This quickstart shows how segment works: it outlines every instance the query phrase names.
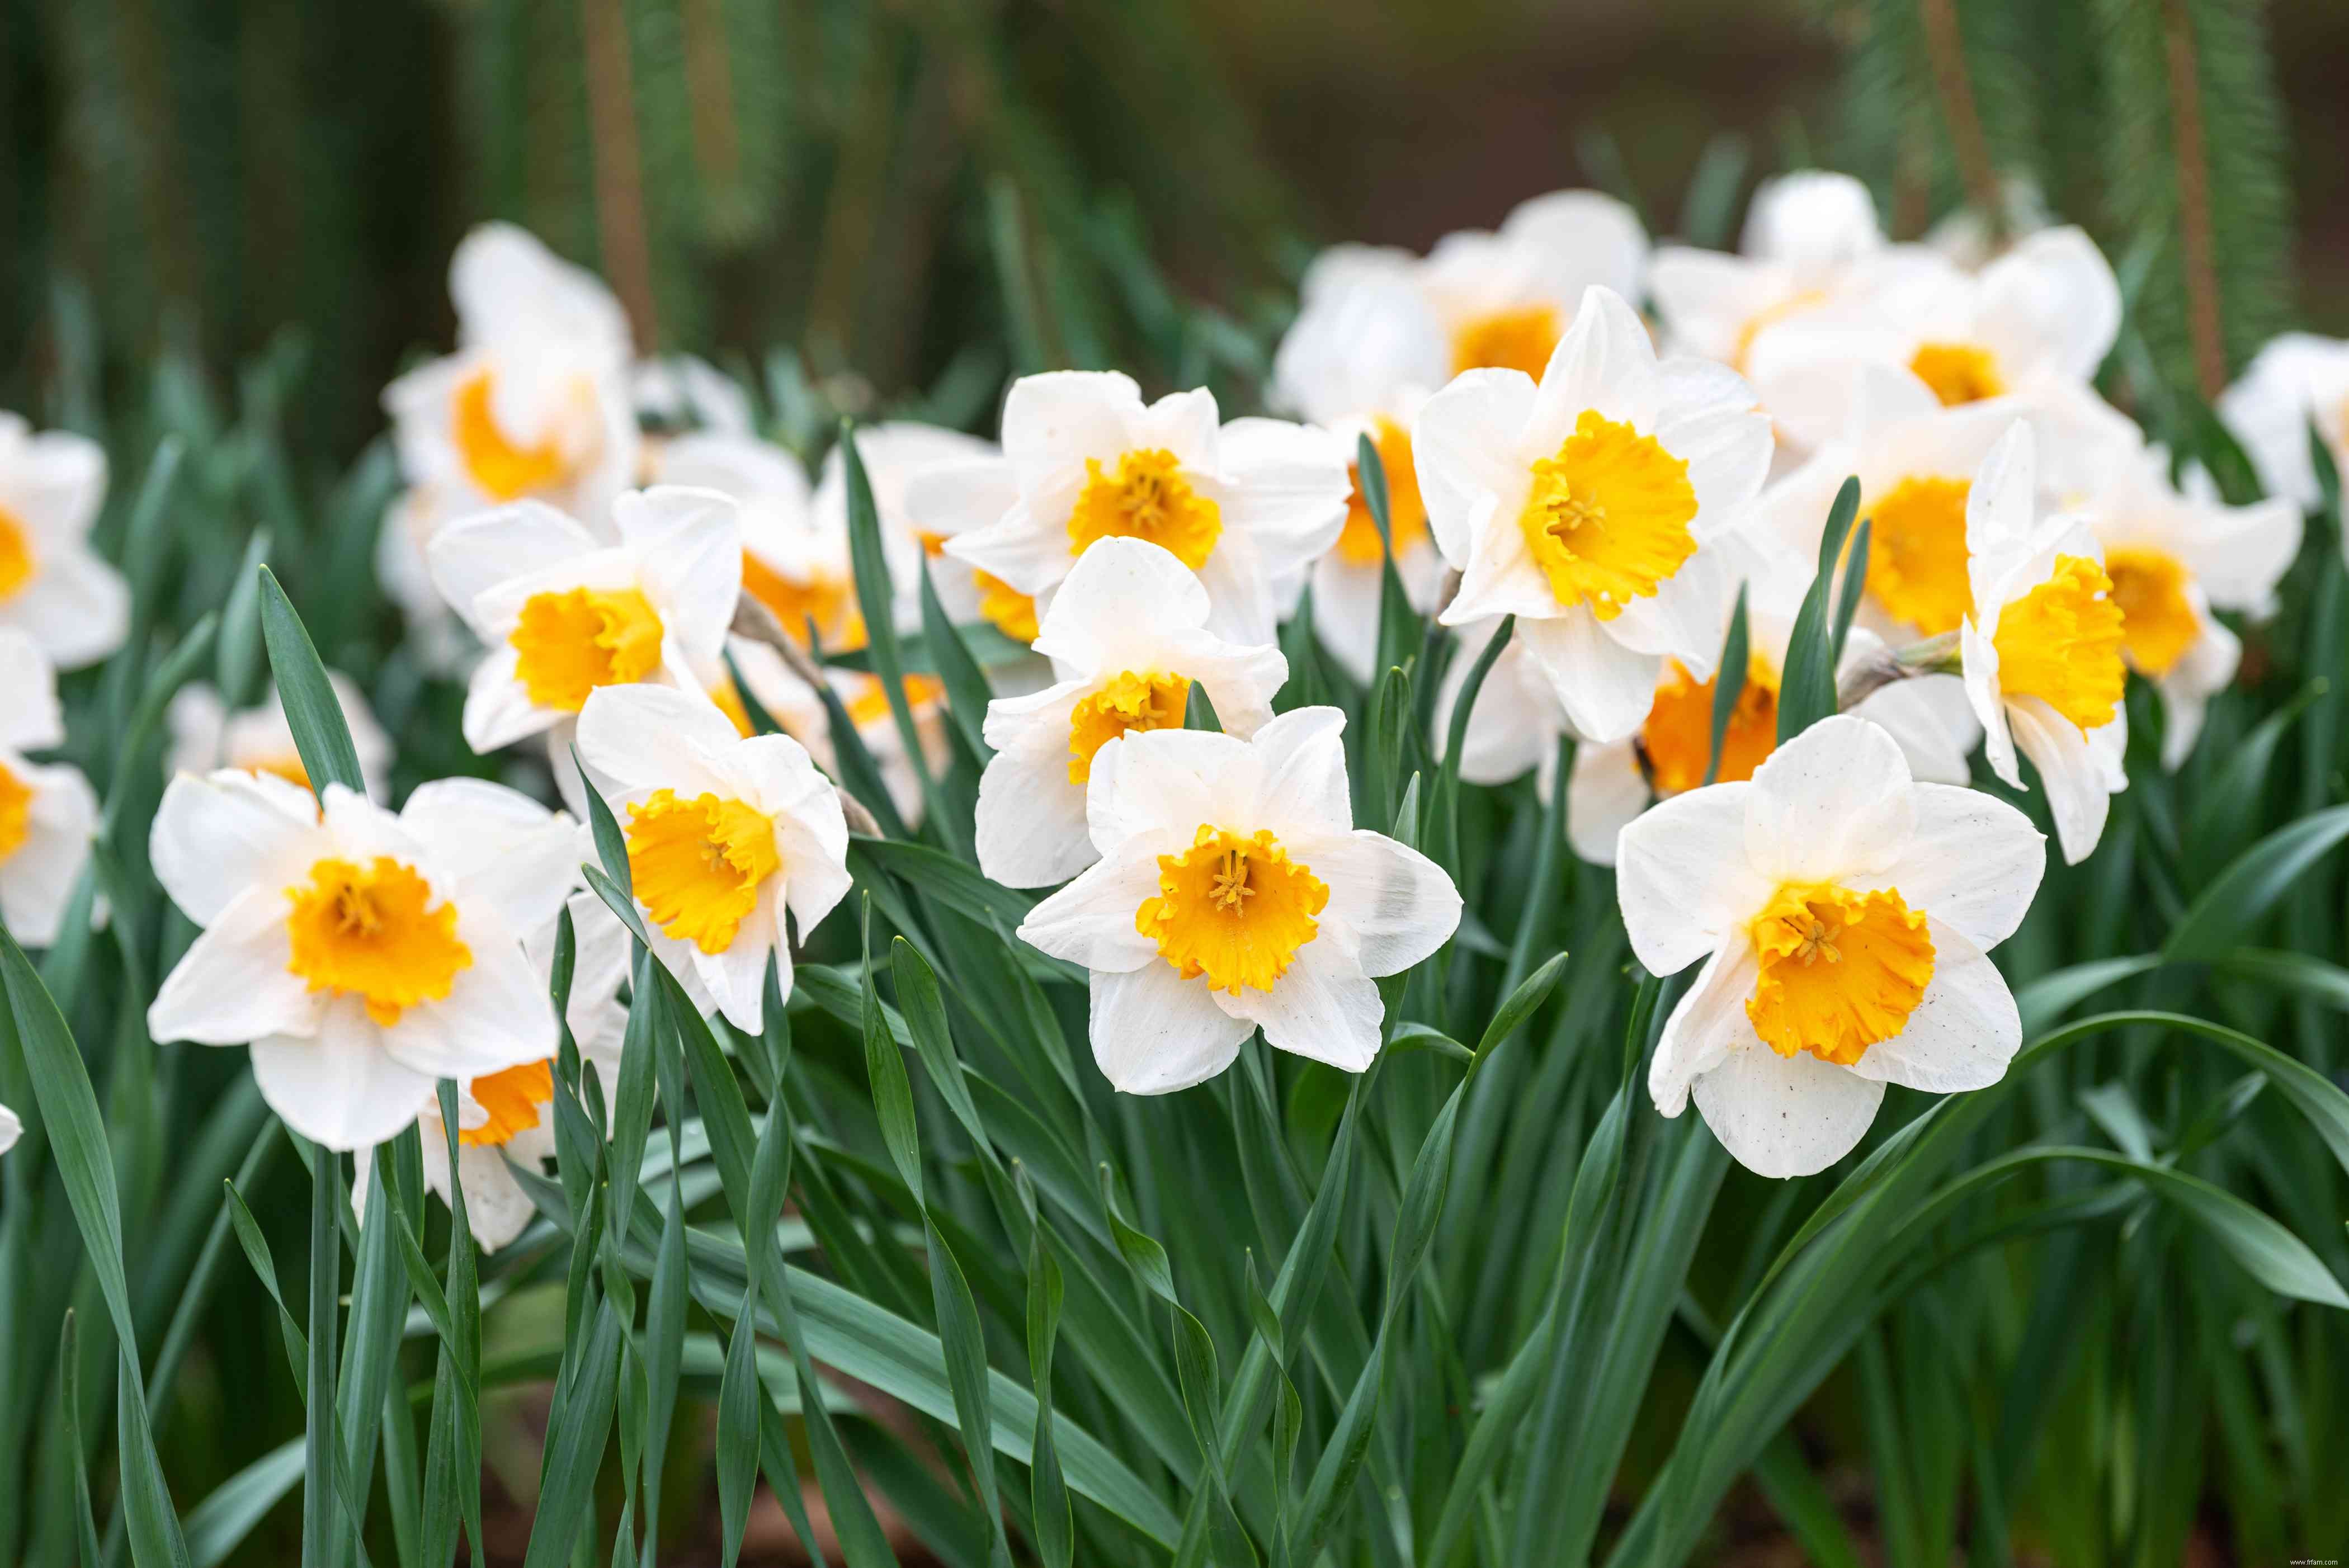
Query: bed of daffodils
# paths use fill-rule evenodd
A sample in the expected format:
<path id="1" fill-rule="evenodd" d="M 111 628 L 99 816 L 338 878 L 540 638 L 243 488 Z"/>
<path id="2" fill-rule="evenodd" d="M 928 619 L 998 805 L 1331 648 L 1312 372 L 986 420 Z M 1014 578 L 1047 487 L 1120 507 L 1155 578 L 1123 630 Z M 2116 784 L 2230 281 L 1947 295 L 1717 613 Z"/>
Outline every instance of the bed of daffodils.
<path id="1" fill-rule="evenodd" d="M 1812 172 L 1764 183 L 1734 254 L 1658 242 L 1612 198 L 1560 191 L 1420 254 L 1343 245 L 1318 257 L 1250 406 L 1096 368 L 1015 378 L 986 438 L 899 418 L 841 427 L 812 477 L 747 387 L 696 360 L 642 358 L 611 294 L 512 226 L 474 231 L 450 265 L 459 340 L 384 392 L 399 485 L 341 492 L 352 525 L 233 514 L 270 453 L 239 428 L 114 444 L 0 419 L 0 1171 L 1 1555 L 36 1562 L 442 1563 L 517 1508 L 527 1563 L 731 1560 L 759 1508 L 810 1558 L 850 1563 L 1672 1564 L 1718 1554 L 1747 1487 L 1819 1563 L 1944 1563 L 2172 1561 L 2189 1531 L 2313 1549 L 2349 1534 L 2338 1470 L 2348 1399 L 2343 685 L 2349 665 L 2337 474 L 2349 454 L 2349 343 L 2280 338 L 2211 408 L 2149 431 L 2112 402 L 2124 290 L 2081 230 L 2018 233 L 1993 249 L 1889 242 L 1857 181 Z"/>

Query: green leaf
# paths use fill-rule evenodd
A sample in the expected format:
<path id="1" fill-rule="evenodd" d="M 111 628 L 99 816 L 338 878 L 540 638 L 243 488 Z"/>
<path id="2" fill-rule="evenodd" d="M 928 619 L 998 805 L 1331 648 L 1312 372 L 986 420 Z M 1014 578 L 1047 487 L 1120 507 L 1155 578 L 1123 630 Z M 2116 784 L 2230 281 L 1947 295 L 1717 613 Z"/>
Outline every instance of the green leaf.
<path id="1" fill-rule="evenodd" d="M 222 609 L 216 649 L 216 682 L 222 700 L 232 710 L 253 702 L 262 657 L 261 571 L 272 541 L 268 529 L 256 530 L 247 542 L 244 557 L 232 583 L 229 599 Z"/>
<path id="2" fill-rule="evenodd" d="M 1830 614 L 1830 599 L 1845 542 L 1859 503 L 1859 484 L 1854 476 L 1840 487 L 1822 534 L 1816 574 L 1798 611 L 1789 640 L 1785 666 L 1780 687 L 1776 741 L 1783 745 L 1814 723 L 1837 712 L 1836 676 L 1834 660 L 1835 617 Z"/>
<path id="3" fill-rule="evenodd" d="M 364 796 L 366 787 L 347 721 L 306 629 L 269 567 L 260 567 L 263 632 L 281 704 L 308 778 L 318 791 L 337 783 Z"/>
<path id="4" fill-rule="evenodd" d="M 945 686 L 948 715 L 978 764 L 983 769 L 995 754 L 984 738 L 984 721 L 993 696 L 989 683 L 959 629 L 953 624 L 937 597 L 927 558 L 919 565 L 924 639 Z"/>
<path id="5" fill-rule="evenodd" d="M 895 620 L 894 592 L 875 504 L 852 424 L 843 422 L 839 445 L 846 478 L 849 538 L 857 598 L 868 637 L 867 652 L 888 701 L 906 761 L 917 779 L 930 819 L 952 836 L 955 820 L 934 778 L 905 688 L 905 673 Z"/>
<path id="6" fill-rule="evenodd" d="M 2300 877 L 2349 837 L 2349 804 L 2313 813 L 2267 835 L 2230 863 L 2193 903 L 2173 930 L 2162 953 L 2167 961 L 2208 960 L 2239 943 Z"/>

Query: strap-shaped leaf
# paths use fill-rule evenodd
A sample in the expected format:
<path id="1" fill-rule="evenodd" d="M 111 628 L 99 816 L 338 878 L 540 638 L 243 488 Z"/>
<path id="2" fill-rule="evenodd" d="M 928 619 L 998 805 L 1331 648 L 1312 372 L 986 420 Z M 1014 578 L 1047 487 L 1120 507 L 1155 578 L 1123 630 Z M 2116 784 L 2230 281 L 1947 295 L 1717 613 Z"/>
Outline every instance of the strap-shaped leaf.
<path id="1" fill-rule="evenodd" d="M 305 772 L 316 789 L 336 783 L 364 795 L 366 787 L 347 721 L 308 632 L 273 573 L 265 565 L 260 568 L 262 630 L 279 697 Z"/>

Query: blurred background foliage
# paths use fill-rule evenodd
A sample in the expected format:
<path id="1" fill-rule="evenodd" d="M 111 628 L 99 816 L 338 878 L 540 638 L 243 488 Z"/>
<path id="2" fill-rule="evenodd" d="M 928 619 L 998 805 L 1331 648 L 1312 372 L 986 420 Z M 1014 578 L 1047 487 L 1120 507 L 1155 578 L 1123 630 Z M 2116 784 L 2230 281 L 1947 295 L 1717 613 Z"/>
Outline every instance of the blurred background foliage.
<path id="1" fill-rule="evenodd" d="M 1005 369 L 1117 363 L 1160 382 L 1251 378 L 1310 246 L 1341 237 L 1424 247 L 1447 229 L 1489 225 L 1517 199 L 1560 185 L 1596 184 L 1632 197 L 1659 234 L 1727 224 L 1744 187 L 1771 170 L 1822 161 L 1868 177 L 1895 234 L 1913 236 L 1964 201 L 2044 206 L 2096 232 L 2133 287 L 2158 375 L 2202 390 L 2288 318 L 2349 328 L 2349 98 L 2338 91 L 2349 11 L 2333 0 L 1432 0 L 1319 8 L 1215 0 L 1129 5 L 1021 0 L 438 0 L 290 5 L 281 0 L 9 0 L 0 38 L 0 402 L 30 409 L 80 335 L 100 339 L 109 390 L 132 387 L 161 348 L 225 375 L 274 344 L 302 356 L 304 396 L 285 410 L 293 448 L 346 460 L 380 428 L 376 395 L 406 357 L 450 335 L 445 261 L 464 229 L 491 216 L 518 220 L 615 283 L 647 347 L 692 349 L 744 370 L 783 345 L 846 412 L 949 375 L 955 411 L 976 419 Z"/>

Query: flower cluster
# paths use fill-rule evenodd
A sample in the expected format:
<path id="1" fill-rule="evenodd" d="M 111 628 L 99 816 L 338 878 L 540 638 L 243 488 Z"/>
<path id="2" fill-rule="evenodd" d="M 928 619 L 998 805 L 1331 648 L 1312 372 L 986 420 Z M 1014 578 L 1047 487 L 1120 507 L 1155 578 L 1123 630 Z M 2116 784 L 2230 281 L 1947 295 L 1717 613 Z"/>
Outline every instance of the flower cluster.
<path id="1" fill-rule="evenodd" d="M 429 1179 L 450 1181 L 435 1079 L 457 1080 L 459 1164 L 487 1243 L 518 1235 L 531 1205 L 505 1167 L 547 1156 L 559 1042 L 597 1073 L 616 1072 L 630 930 L 584 882 L 591 813 L 613 814 L 636 934 L 696 1006 L 750 1034 L 792 989 L 793 953 L 849 892 L 850 828 L 919 827 L 952 758 L 981 764 L 960 840 L 995 883 L 1042 891 L 1017 934 L 1089 976 L 1094 1058 L 1118 1089 L 1165 1093 L 1220 1073 L 1248 1038 L 1355 1072 L 1381 1051 L 1390 1009 L 1381 986 L 1454 938 L 1464 905 L 1448 872 L 1400 840 L 1357 827 L 1341 709 L 1295 699 L 1300 650 L 1342 688 L 1372 681 L 1381 623 L 1398 596 L 1452 651 L 1434 728 L 1466 781 L 1563 791 L 1568 844 L 1614 872 L 1631 951 L 1658 976 L 1702 965 L 1664 1027 L 1649 1082 L 1666 1116 L 1691 1099 L 1734 1156 L 1766 1175 L 1816 1171 L 1857 1145 L 1889 1082 L 1940 1093 L 1995 1082 L 2021 1041 L 2015 1003 L 1986 953 L 2017 928 L 2044 867 L 2041 833 L 1974 772 L 2044 798 L 2064 859 L 2089 855 L 2127 775 L 2128 673 L 2158 692 L 2161 765 L 2178 767 L 2242 654 L 2228 623 L 2271 610 L 2315 487 L 2307 428 L 2349 462 L 2349 346 L 2281 338 L 2219 406 L 2276 499 L 2230 507 L 2095 390 L 2121 313 L 2113 270 L 2076 229 L 2028 233 L 1987 264 L 1885 237 L 1857 182 L 1811 172 L 1764 184 L 1736 255 L 1653 245 L 1624 205 L 1588 191 L 1556 192 L 1421 255 L 1342 245 L 1313 263 L 1265 391 L 1280 418 L 1230 418 L 1205 387 L 1155 397 L 1115 372 L 1054 371 L 1010 386 L 996 441 L 905 421 L 863 428 L 816 470 L 761 436 L 742 394 L 695 360 L 641 361 L 611 293 L 510 225 L 476 231 L 451 263 L 459 345 L 386 390 L 407 488 L 384 523 L 378 565 L 428 669 L 464 678 L 463 740 L 484 758 L 533 741 L 565 809 L 478 779 L 423 783 L 387 808 L 394 748 L 354 684 L 331 676 L 361 778 L 317 784 L 274 694 L 248 710 L 206 687 L 181 691 L 150 862 L 198 934 L 149 1012 L 154 1038 L 247 1046 L 261 1090 L 289 1126 L 330 1149 L 366 1149 L 423 1119 Z M 64 741 L 54 674 L 103 658 L 127 635 L 129 592 L 86 543 L 107 479 L 96 447 L 0 418 L 0 913 L 20 941 L 55 941 L 88 860 L 98 801 L 71 764 L 30 760 Z M 1781 704 L 1798 607 L 1820 591 L 1822 529 L 1846 480 L 1856 480 L 1868 552 L 1837 563 L 1856 593 L 1842 712 L 1782 741 Z M 873 645 L 924 638 L 936 607 L 967 634 L 993 699 L 950 731 L 942 655 L 885 687 Z M 888 583 L 858 583 L 856 534 L 868 495 Z M 569 928 L 569 1007 L 547 1004 L 558 927 Z M 842 794 L 852 760 L 881 779 L 863 804 Z M 1473 693 L 1465 672 L 1506 635 Z"/>

